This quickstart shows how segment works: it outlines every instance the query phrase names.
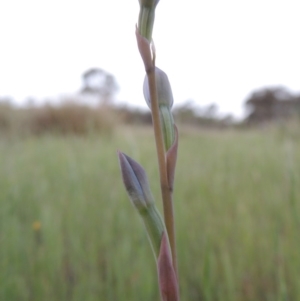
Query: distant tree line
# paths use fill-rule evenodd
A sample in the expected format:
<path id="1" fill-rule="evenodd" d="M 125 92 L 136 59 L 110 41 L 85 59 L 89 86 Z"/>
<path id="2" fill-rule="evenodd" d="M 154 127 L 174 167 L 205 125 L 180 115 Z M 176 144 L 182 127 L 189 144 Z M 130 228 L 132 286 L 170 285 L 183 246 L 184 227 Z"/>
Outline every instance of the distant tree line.
<path id="1" fill-rule="evenodd" d="M 246 108 L 249 113 L 246 122 L 251 124 L 255 123 L 259 123 L 272 121 L 285 120 L 293 118 L 300 118 L 300 94 L 295 95 L 291 93 L 286 89 L 282 87 L 275 87 L 273 88 L 263 88 L 259 90 L 253 92 L 250 96 L 246 101 Z"/>

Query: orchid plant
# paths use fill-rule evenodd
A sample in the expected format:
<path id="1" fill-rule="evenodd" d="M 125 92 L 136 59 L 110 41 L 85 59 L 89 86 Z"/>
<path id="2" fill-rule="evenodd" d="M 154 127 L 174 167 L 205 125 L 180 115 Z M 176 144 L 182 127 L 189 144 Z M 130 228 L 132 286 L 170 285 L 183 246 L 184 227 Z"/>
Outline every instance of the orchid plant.
<path id="1" fill-rule="evenodd" d="M 173 103 L 173 95 L 167 74 L 155 65 L 156 52 L 152 38 L 152 34 L 155 16 L 155 10 L 159 0 L 139 0 L 140 8 L 138 23 L 136 30 L 136 36 L 138 48 L 145 68 L 146 73 L 143 88 L 144 96 L 147 104 L 151 111 L 152 119 L 158 162 L 160 183 L 163 206 L 164 219 L 163 220 L 155 204 L 154 198 L 151 192 L 146 173 L 142 166 L 134 160 L 122 152 L 118 152 L 119 161 L 124 185 L 131 201 L 139 214 L 145 226 L 157 265 L 159 289 L 162 301 L 179 301 L 178 275 L 176 249 L 174 220 L 173 197 L 173 188 L 177 156 L 178 140 L 178 132 L 174 122 L 171 110 Z"/>

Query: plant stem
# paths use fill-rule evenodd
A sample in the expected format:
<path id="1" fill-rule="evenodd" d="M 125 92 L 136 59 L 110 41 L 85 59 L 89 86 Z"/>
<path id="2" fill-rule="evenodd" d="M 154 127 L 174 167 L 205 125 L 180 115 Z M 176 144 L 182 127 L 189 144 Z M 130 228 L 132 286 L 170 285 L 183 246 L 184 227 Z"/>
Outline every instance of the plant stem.
<path id="1" fill-rule="evenodd" d="M 177 259 L 176 250 L 175 234 L 174 215 L 173 207 L 172 192 L 168 184 L 168 178 L 167 174 L 165 154 L 163 138 L 160 123 L 159 113 L 159 109 L 156 90 L 155 71 L 155 66 L 153 62 L 153 67 L 147 70 L 147 75 L 149 87 L 151 102 L 151 108 L 153 125 L 158 159 L 159 170 L 161 189 L 162 199 L 163 203 L 164 217 L 166 228 L 168 234 L 171 251 L 174 270 L 178 279 Z"/>

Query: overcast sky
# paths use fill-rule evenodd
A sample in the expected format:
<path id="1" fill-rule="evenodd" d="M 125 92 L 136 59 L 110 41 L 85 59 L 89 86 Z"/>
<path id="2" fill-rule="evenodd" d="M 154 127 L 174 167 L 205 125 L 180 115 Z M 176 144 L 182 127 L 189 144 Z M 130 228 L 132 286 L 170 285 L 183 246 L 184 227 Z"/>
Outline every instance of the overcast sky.
<path id="1" fill-rule="evenodd" d="M 168 74 L 172 86 L 175 103 L 179 104 L 191 98 L 200 105 L 216 103 L 222 112 L 231 112 L 237 115 L 241 115 L 243 102 L 253 90 L 265 86 L 283 85 L 294 91 L 300 91 L 300 16 L 300 0 L 218 0 L 212 1 L 180 0 L 160 0 L 156 10 L 156 19 L 153 36 L 157 51 L 157 65 Z M 20 102 L 29 97 L 43 99 L 76 92 L 81 88 L 81 73 L 92 67 L 102 68 L 115 75 L 120 87 L 118 100 L 145 107 L 141 88 L 145 71 L 138 53 L 134 34 L 139 10 L 138 0 L 71 0 L 2 0 L 0 6 L 0 96 L 10 96 Z"/>

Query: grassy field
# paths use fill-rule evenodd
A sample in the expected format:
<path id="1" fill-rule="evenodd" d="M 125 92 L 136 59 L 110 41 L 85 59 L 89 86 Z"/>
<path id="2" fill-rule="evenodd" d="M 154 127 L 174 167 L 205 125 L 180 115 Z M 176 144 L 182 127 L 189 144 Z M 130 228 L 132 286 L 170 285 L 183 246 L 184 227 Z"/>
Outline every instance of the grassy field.
<path id="1" fill-rule="evenodd" d="M 70 137 L 46 136 L 38 138 L 32 137 L 21 139 L 0 138 L 0 300 L 7 301 L 99 300 L 116 301 L 148 301 L 159 300 L 155 262 L 140 220 L 129 201 L 121 181 L 116 152 L 119 148 L 142 164 L 147 171 L 153 191 L 161 208 L 157 175 L 157 168 L 152 132 L 148 129 L 120 128 L 111 136 Z M 297 130 L 267 128 L 262 130 L 240 131 L 209 131 L 181 130 L 177 173 L 175 181 L 175 206 L 181 294 L 183 300 L 228 301 L 275 301 L 300 300 L 300 134 Z"/>

